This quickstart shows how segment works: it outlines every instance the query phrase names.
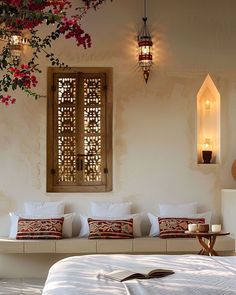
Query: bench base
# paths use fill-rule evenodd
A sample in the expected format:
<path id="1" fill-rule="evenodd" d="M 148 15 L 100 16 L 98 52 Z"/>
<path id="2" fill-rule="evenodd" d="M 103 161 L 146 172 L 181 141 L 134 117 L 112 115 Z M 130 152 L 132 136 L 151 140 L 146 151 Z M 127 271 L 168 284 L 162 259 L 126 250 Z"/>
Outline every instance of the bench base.
<path id="1" fill-rule="evenodd" d="M 76 238 L 57 240 L 13 240 L 6 238 L 0 238 L 0 254 L 13 253 L 18 254 L 41 253 L 61 253 L 85 254 L 108 253 L 160 253 L 179 252 L 183 253 L 187 252 L 189 253 L 193 252 L 194 253 L 198 251 L 200 246 L 195 238 L 182 238 L 162 239 L 158 237 L 153 238 L 147 237 L 139 237 L 141 238 L 127 239 L 111 239 L 103 240 L 105 239 L 90 240 L 86 238 Z M 222 236 L 217 239 L 215 246 L 216 251 L 234 252 L 235 248 L 235 243 L 234 238 L 227 236 Z"/>

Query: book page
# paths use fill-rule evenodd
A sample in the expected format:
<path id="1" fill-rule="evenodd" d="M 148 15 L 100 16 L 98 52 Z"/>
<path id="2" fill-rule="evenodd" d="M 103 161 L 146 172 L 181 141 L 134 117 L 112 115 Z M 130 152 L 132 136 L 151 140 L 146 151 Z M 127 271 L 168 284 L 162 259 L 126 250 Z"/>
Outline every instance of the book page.
<path id="1" fill-rule="evenodd" d="M 154 269 L 152 270 L 148 273 L 149 277 L 154 277 L 163 276 L 171 274 L 175 273 L 174 272 L 174 271 L 166 269 Z"/>
<path id="2" fill-rule="evenodd" d="M 144 267 L 140 268 L 135 268 L 127 270 L 128 271 L 129 271 L 133 273 L 139 274 L 143 274 L 146 278 L 147 277 L 151 275 L 157 274 L 157 275 L 159 274 L 161 274 L 159 275 L 164 274 L 162 275 L 167 274 L 165 275 L 175 273 L 171 270 L 167 269 L 162 269 L 154 268 L 156 269 L 149 267 Z"/>
<path id="3" fill-rule="evenodd" d="M 132 279 L 145 279 L 158 277 L 162 277 L 174 273 L 172 270 L 160 269 L 142 268 L 142 270 L 138 269 L 131 270 L 125 269 L 121 269 L 113 271 L 112 272 L 103 274 L 105 277 L 122 282 L 122 281 Z"/>

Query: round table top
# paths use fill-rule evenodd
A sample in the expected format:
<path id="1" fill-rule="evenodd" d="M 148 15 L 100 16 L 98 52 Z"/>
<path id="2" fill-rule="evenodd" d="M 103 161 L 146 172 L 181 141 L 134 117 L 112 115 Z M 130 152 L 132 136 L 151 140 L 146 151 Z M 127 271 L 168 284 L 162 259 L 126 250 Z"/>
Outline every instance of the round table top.
<path id="1" fill-rule="evenodd" d="M 209 232 L 201 232 L 195 231 L 197 232 L 189 231 L 185 231 L 186 234 L 189 234 L 195 236 L 223 236 L 231 234 L 228 232 L 223 231 L 217 232 L 207 231 Z"/>

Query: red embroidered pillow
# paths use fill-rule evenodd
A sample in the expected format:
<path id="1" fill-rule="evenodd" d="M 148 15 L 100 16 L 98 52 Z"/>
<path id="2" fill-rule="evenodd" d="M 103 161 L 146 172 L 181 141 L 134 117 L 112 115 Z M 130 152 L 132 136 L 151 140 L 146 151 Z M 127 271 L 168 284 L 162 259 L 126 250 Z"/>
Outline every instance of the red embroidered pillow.
<path id="1" fill-rule="evenodd" d="M 133 238 L 133 219 L 121 220 L 100 220 L 88 218 L 89 230 L 89 234 L 88 238 L 91 239 L 124 239 Z"/>
<path id="2" fill-rule="evenodd" d="M 64 220 L 63 216 L 62 218 L 42 219 L 32 219 L 20 218 L 18 222 L 18 229 L 16 239 L 61 239 L 62 237 L 62 228 Z"/>
<path id="3" fill-rule="evenodd" d="M 188 230 L 188 224 L 192 224 L 205 223 L 205 218 L 165 218 L 159 217 L 158 219 L 160 230 L 160 237 L 163 238 L 173 238 L 184 237 L 182 238 L 192 237 L 192 235 L 188 235 L 184 232 Z"/>

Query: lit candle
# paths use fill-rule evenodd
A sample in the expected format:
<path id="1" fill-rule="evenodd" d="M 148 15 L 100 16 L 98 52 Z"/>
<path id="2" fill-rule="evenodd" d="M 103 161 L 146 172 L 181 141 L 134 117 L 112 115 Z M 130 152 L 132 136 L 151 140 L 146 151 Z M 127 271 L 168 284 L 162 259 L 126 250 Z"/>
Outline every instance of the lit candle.
<path id="1" fill-rule="evenodd" d="M 188 224 L 188 231 L 193 232 L 197 231 L 197 224 Z"/>
<path id="2" fill-rule="evenodd" d="M 206 99 L 205 104 L 206 111 L 207 110 L 209 110 L 211 105 L 211 103 L 209 99 Z"/>
<path id="3" fill-rule="evenodd" d="M 204 148 L 202 150 L 208 151 L 211 150 L 211 142 L 210 138 L 205 138 L 205 140 L 202 146 Z"/>
<path id="4" fill-rule="evenodd" d="M 212 227 L 212 232 L 220 232 L 221 230 L 221 224 L 213 224 Z"/>

